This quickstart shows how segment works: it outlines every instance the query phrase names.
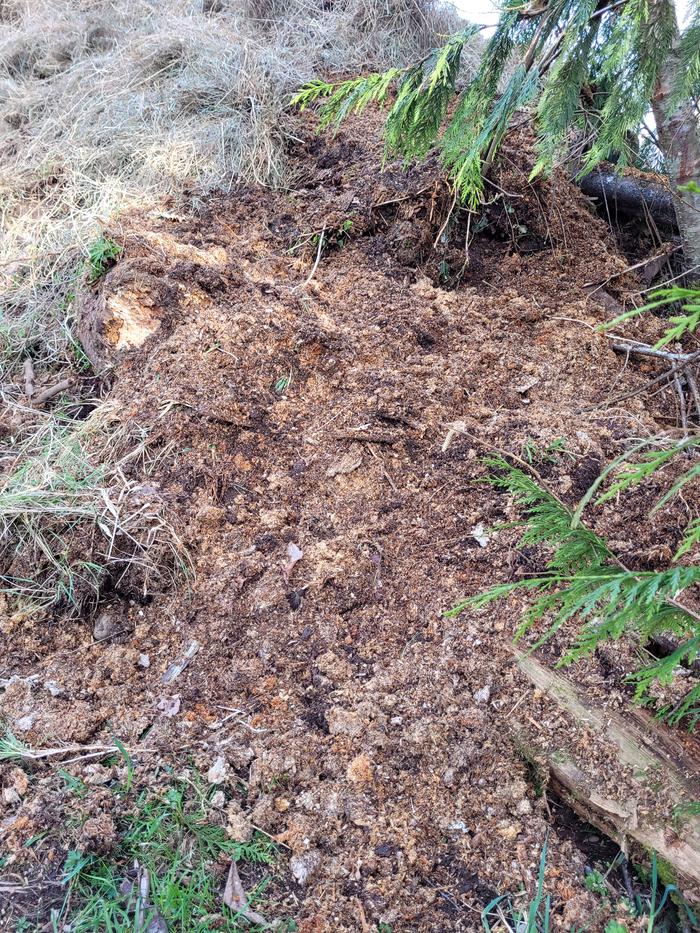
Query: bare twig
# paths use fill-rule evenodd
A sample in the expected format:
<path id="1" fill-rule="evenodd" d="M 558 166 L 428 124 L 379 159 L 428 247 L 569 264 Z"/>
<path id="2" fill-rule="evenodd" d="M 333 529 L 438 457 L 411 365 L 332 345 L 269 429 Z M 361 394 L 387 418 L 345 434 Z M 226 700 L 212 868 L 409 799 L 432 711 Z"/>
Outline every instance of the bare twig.
<path id="1" fill-rule="evenodd" d="M 638 389 L 632 390 L 606 402 L 598 403 L 578 410 L 577 414 L 593 411 L 604 407 L 609 408 L 631 398 L 644 393 L 660 383 L 672 378 L 677 373 L 685 370 L 688 364 L 700 359 L 700 351 L 696 351 L 695 353 L 690 355 L 689 359 L 677 363 L 669 369 L 665 371 Z"/>
<path id="2" fill-rule="evenodd" d="M 33 400 L 33 407 L 39 407 L 52 398 L 72 386 L 74 380 L 70 377 L 69 377 L 40 392 Z"/>
<path id="3" fill-rule="evenodd" d="M 142 933 L 150 888 L 150 877 L 148 869 L 140 865 L 137 860 L 134 865 L 137 870 L 137 896 L 136 907 L 135 928 L 138 933 Z"/>
<path id="4" fill-rule="evenodd" d="M 679 400 L 679 405 L 681 425 L 684 435 L 687 431 L 688 425 L 686 404 L 679 373 L 674 374 L 674 384 Z"/>
<path id="5" fill-rule="evenodd" d="M 34 381 L 35 377 L 33 363 L 31 358 L 27 357 L 24 362 L 23 370 L 24 372 L 25 390 L 25 394 L 30 403 L 35 391 L 35 386 Z"/>
<path id="6" fill-rule="evenodd" d="M 381 457 L 373 450 L 370 443 L 366 443 L 366 448 L 372 457 L 379 462 L 383 474 L 394 492 L 398 494 L 399 490 L 388 472 Z"/>
<path id="7" fill-rule="evenodd" d="M 687 364 L 692 361 L 697 357 L 697 353 L 682 353 L 670 351 L 639 342 L 618 337 L 610 333 L 609 337 L 616 341 L 613 345 L 613 349 L 627 353 L 633 353 L 658 357 L 674 363 L 680 362 Z"/>
<path id="8" fill-rule="evenodd" d="M 628 273 L 648 265 L 660 259 L 668 258 L 680 249 L 680 245 L 668 250 L 663 250 L 653 256 L 612 274 L 605 280 L 599 283 L 593 282 L 584 283 L 583 287 L 587 288 L 595 286 L 591 294 L 608 284 L 615 279 Z"/>
<path id="9" fill-rule="evenodd" d="M 326 226 L 325 224 L 319 237 L 318 248 L 314 264 L 308 278 L 300 285 L 295 286 L 293 290 L 294 291 L 308 286 L 312 280 L 319 264 L 322 252 L 325 236 Z"/>
<path id="10" fill-rule="evenodd" d="M 449 222 L 457 200 L 458 193 L 455 188 L 454 196 L 446 217 L 438 232 L 432 247 L 436 250 L 441 237 Z"/>

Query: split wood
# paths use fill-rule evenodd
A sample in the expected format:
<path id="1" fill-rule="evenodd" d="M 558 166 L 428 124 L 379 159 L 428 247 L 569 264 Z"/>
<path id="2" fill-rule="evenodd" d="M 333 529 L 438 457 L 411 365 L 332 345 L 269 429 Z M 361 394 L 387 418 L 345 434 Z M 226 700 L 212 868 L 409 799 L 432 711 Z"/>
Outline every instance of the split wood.
<path id="1" fill-rule="evenodd" d="M 24 366 L 25 394 L 30 403 L 35 392 L 35 386 L 34 381 L 35 377 L 33 363 L 31 358 L 27 357 L 24 362 Z"/>

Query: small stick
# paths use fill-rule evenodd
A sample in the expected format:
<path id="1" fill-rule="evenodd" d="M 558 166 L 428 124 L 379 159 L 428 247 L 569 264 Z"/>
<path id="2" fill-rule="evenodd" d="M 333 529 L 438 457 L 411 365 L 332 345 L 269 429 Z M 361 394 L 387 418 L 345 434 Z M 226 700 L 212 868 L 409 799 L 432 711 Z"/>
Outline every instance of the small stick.
<path id="1" fill-rule="evenodd" d="M 33 399 L 33 403 L 34 407 L 39 407 L 49 400 L 63 391 L 71 387 L 73 383 L 73 379 L 69 377 L 44 390 Z"/>
<path id="2" fill-rule="evenodd" d="M 319 264 L 325 237 L 326 226 L 325 223 L 320 235 L 316 257 L 313 267 L 308 277 L 303 284 L 295 286 L 293 290 L 295 291 L 301 288 L 306 288 L 312 280 Z"/>
<path id="3" fill-rule="evenodd" d="M 598 289 L 602 288 L 614 279 L 640 268 L 644 267 L 657 260 L 664 258 L 669 258 L 682 247 L 678 246 L 670 250 L 664 250 L 647 259 L 641 261 L 609 276 L 607 279 L 600 283 L 590 282 L 584 284 L 582 288 L 587 288 L 596 286 L 591 294 L 595 293 Z"/>
<path id="4" fill-rule="evenodd" d="M 135 866 L 137 870 L 137 881 L 138 889 L 136 911 L 136 931 L 142 933 L 144 923 L 146 906 L 148 902 L 149 891 L 150 887 L 150 878 L 148 869 L 140 865 L 137 860 Z"/>
<path id="5" fill-rule="evenodd" d="M 30 357 L 27 357 L 24 362 L 23 371 L 24 371 L 25 389 L 25 395 L 30 402 L 35 392 L 35 386 L 34 382 L 35 376 L 33 363 Z"/>
<path id="6" fill-rule="evenodd" d="M 239 915 L 253 924 L 267 927 L 267 922 L 263 916 L 250 908 L 249 904 L 238 873 L 235 860 L 232 859 L 227 879 L 223 899 L 224 904 Z"/>
<path id="7" fill-rule="evenodd" d="M 440 228 L 433 244 L 433 248 L 436 249 L 438 245 L 440 238 L 442 235 L 448 224 L 450 219 L 457 200 L 458 193 L 456 188 L 453 199 L 446 217 L 441 227 Z"/>
<path id="8" fill-rule="evenodd" d="M 688 424 L 685 398 L 679 374 L 677 372 L 674 376 L 674 383 L 679 399 L 681 426 L 685 435 L 687 434 Z"/>
<path id="9" fill-rule="evenodd" d="M 387 471 L 381 458 L 372 448 L 369 443 L 366 443 L 366 447 L 373 458 L 379 462 L 383 474 L 386 479 L 395 493 L 399 493 L 398 489 L 390 475 Z"/>
<path id="10" fill-rule="evenodd" d="M 613 349 L 622 352 L 636 353 L 642 355 L 654 356 L 674 362 L 684 361 L 687 362 L 696 354 L 676 353 L 658 348 L 635 341 L 625 341 L 623 337 L 621 342 L 617 342 L 613 344 Z M 610 335 L 614 339 L 619 341 L 620 339 Z"/>
<path id="11" fill-rule="evenodd" d="M 690 366 L 688 366 L 684 371 L 685 378 L 692 394 L 698 418 L 700 419 L 700 392 L 696 378 Z"/>
<path id="12" fill-rule="evenodd" d="M 642 394 L 661 382 L 671 378 L 677 373 L 685 369 L 688 362 L 692 362 L 700 358 L 700 351 L 696 351 L 695 353 L 690 355 L 690 359 L 676 364 L 638 389 L 632 390 L 604 403 L 598 403 L 578 410 L 577 414 L 585 413 L 596 410 L 603 407 L 610 407 L 624 401 L 636 396 Z"/>

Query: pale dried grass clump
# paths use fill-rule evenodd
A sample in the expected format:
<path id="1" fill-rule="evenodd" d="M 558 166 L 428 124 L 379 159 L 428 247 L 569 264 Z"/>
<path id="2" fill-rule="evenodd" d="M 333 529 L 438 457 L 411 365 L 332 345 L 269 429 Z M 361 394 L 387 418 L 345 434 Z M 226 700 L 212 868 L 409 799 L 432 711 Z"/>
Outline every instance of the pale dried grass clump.
<path id="1" fill-rule="evenodd" d="M 0 321 L 0 340 L 5 341 L 1 379 L 16 378 L 23 355 L 63 357 L 62 363 L 70 366 L 70 287 L 88 247 L 106 221 L 118 211 L 183 191 L 228 187 L 238 179 L 273 185 L 284 183 L 287 128 L 284 113 L 291 92 L 315 74 L 356 71 L 412 59 L 456 25 L 454 14 L 431 0 L 119 0 L 0 0 L 0 199 L 3 232 L 0 241 L 0 287 L 7 289 L 5 319 Z"/>
<path id="2" fill-rule="evenodd" d="M 167 587 L 178 572 L 187 568 L 185 553 L 176 531 L 166 517 L 166 506 L 157 487 L 149 484 L 148 477 L 158 462 L 170 454 L 172 446 L 153 454 L 146 429 L 122 420 L 119 405 L 108 402 L 96 407 L 86 419 L 48 418 L 24 443 L 0 456 L 0 596 L 4 598 L 7 618 L 52 610 L 63 615 L 86 614 L 97 605 L 106 583 L 117 592 L 124 590 L 140 599 Z"/>

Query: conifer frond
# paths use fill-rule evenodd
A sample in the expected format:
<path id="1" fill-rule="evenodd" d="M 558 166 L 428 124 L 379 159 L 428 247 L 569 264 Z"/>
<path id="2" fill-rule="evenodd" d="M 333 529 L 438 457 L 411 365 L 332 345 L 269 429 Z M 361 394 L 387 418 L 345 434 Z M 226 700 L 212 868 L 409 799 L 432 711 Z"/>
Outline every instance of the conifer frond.
<path id="1" fill-rule="evenodd" d="M 603 160 L 616 153 L 618 167 L 622 168 L 630 162 L 628 134 L 636 134 L 648 109 L 662 66 L 670 54 L 677 27 L 674 7 L 670 0 L 627 0 L 615 23 L 600 77 L 608 82 L 610 89 L 602 110 L 595 142 L 588 155 L 580 174 L 585 175 Z"/>
<path id="2" fill-rule="evenodd" d="M 615 497 L 621 493 L 639 484 L 653 475 L 680 453 L 694 447 L 700 446 L 700 437 L 693 436 L 675 444 L 646 452 L 641 455 L 638 463 L 625 462 L 623 468 L 609 488 L 596 499 L 596 503 L 601 504 Z M 655 511 L 667 502 L 693 477 L 685 474 L 669 492 L 664 495 L 654 508 Z M 602 476 L 610 473 L 611 469 L 622 463 L 626 459 L 630 451 L 615 460 Z M 655 443 L 652 438 L 648 443 Z"/>
<path id="3" fill-rule="evenodd" d="M 408 70 L 400 86 L 396 101 L 389 113 L 385 129 L 386 144 L 388 152 L 400 154 L 407 160 L 424 157 L 437 138 L 450 101 L 454 95 L 457 76 L 464 47 L 480 31 L 478 26 L 470 25 L 448 39 L 444 46 L 436 50 L 423 62 Z"/>
<path id="4" fill-rule="evenodd" d="M 350 113 L 360 113 L 372 103 L 384 104 L 391 85 L 402 72 L 398 69 L 392 68 L 384 72 L 371 74 L 365 77 L 348 80 L 334 87 L 330 95 L 321 107 L 319 113 L 319 128 L 323 129 L 332 124 L 338 126 Z"/>
<path id="5" fill-rule="evenodd" d="M 525 472 L 511 466 L 505 459 L 498 457 L 488 457 L 484 462 L 492 471 L 485 480 L 496 488 L 505 490 L 513 496 L 517 506 L 524 514 L 522 522 L 525 528 L 519 546 L 532 546 L 548 543 L 556 550 L 547 565 L 548 570 L 564 575 L 595 566 L 600 566 L 613 555 L 604 540 L 583 525 L 573 526 L 573 512 L 569 509 Z"/>
<path id="6" fill-rule="evenodd" d="M 594 0 L 551 0 L 533 10 L 518 0 L 504 0 L 498 25 L 483 53 L 477 74 L 459 97 L 454 114 L 441 133 L 452 98 L 456 95 L 456 79 L 464 47 L 479 29 L 471 25 L 455 35 L 421 61 L 405 69 L 348 81 L 333 88 L 322 82 L 311 82 L 294 100 L 301 106 L 324 97 L 320 113 L 322 126 L 339 123 L 349 112 L 359 112 L 371 102 L 385 102 L 390 84 L 398 84 L 397 97 L 388 114 L 385 130 L 386 154 L 399 154 L 407 161 L 423 158 L 434 144 L 441 150 L 442 162 L 460 200 L 474 211 L 483 200 L 483 171 L 491 165 L 514 113 L 541 93 L 537 114 L 538 158 L 532 176 L 551 171 L 554 159 L 572 127 L 593 128 L 593 141 L 580 174 L 584 175 L 613 154 L 620 169 L 636 157 L 638 135 L 666 62 L 677 54 L 679 62 L 676 96 L 686 102 L 700 91 L 700 0 L 693 0 L 694 15 L 676 51 L 677 25 L 672 0 L 624 0 L 604 6 Z M 700 313 L 675 322 L 670 339 L 699 325 Z M 501 84 L 516 53 L 522 58 L 501 90 Z"/>
<path id="7" fill-rule="evenodd" d="M 684 537 L 678 550 L 674 556 L 674 561 L 678 560 L 685 555 L 691 552 L 696 546 L 700 545 L 700 519 L 694 519 L 685 530 Z"/>
<path id="8" fill-rule="evenodd" d="M 319 79 L 308 82 L 290 99 L 290 106 L 298 107 L 302 111 L 310 104 L 315 102 L 321 98 L 329 96 L 333 93 L 334 85 Z"/>
<path id="9" fill-rule="evenodd" d="M 678 303 L 685 314 L 669 317 L 669 322 L 673 325 L 655 345 L 657 349 L 665 346 L 670 343 L 681 339 L 688 334 L 693 334 L 700 325 L 700 288 L 689 288 L 676 286 L 655 290 L 651 296 L 651 300 L 646 304 L 638 308 L 634 308 L 603 324 L 599 325 L 598 330 L 607 331 L 632 318 L 656 309 Z"/>
<path id="10" fill-rule="evenodd" d="M 591 48 L 598 32 L 598 24 L 593 24 L 582 36 L 576 31 L 573 41 L 567 43 L 546 81 L 537 111 L 538 137 L 537 146 L 538 160 L 531 174 L 531 179 L 541 174 L 549 174 L 552 169 L 554 158 L 569 129 L 574 123 L 581 106 L 581 89 L 589 74 Z M 595 9 L 595 2 L 591 2 L 585 6 L 587 14 L 589 7 Z"/>
<path id="11" fill-rule="evenodd" d="M 480 609 L 519 590 L 537 593 L 537 598 L 523 615 L 515 639 L 522 638 L 538 623 L 545 622 L 547 627 L 530 650 L 535 650 L 569 623 L 576 627 L 574 643 L 559 663 L 566 664 L 591 653 L 602 641 L 619 639 L 623 634 L 632 634 L 644 642 L 660 634 L 671 634 L 684 640 L 679 656 L 681 661 L 695 655 L 700 639 L 698 615 L 678 601 L 680 593 L 700 584 L 700 566 L 687 567 L 677 564 L 661 572 L 628 570 L 618 561 L 603 538 L 573 520 L 575 513 L 525 472 L 512 466 L 500 456 L 485 460 L 491 471 L 485 481 L 511 494 L 523 516 L 524 531 L 517 546 L 547 545 L 553 550 L 543 575 L 496 586 L 465 600 L 451 610 L 449 616 L 469 608 Z M 663 660 L 634 675 L 638 698 L 643 700 L 654 681 L 670 676 L 680 662 Z M 679 450 L 653 452 L 656 461 L 665 462 Z M 640 466 L 640 474 L 648 475 L 649 460 Z M 690 699 L 682 708 L 688 711 L 696 700 Z M 696 534 L 700 540 L 700 520 Z"/>

